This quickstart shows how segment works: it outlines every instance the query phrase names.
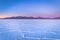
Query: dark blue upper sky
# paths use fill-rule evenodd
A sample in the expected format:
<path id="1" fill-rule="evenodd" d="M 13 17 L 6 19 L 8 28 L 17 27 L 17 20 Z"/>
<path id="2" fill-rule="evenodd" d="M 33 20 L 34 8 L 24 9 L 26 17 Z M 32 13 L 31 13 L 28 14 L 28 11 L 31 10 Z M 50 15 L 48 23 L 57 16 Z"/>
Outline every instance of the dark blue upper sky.
<path id="1" fill-rule="evenodd" d="M 45 15 L 50 14 L 56 14 L 60 13 L 60 0 L 0 0 L 0 14 L 3 15 L 14 15 L 14 14 L 18 15 L 23 14 L 23 15 L 30 14 L 34 15 L 35 14 L 47 14 Z"/>

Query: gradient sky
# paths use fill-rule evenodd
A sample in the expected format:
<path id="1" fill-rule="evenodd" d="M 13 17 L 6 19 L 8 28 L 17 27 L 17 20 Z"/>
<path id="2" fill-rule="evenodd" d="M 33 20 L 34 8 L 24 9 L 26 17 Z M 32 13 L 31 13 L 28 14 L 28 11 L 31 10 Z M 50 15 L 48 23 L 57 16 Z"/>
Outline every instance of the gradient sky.
<path id="1" fill-rule="evenodd" d="M 8 16 L 12 16 L 21 15 L 25 16 L 23 15 L 30 16 L 43 16 L 41 15 L 46 16 L 58 16 L 59 15 L 60 17 L 59 13 L 60 15 L 60 0 L 0 0 L 0 17 L 5 16 L 3 17 Z"/>

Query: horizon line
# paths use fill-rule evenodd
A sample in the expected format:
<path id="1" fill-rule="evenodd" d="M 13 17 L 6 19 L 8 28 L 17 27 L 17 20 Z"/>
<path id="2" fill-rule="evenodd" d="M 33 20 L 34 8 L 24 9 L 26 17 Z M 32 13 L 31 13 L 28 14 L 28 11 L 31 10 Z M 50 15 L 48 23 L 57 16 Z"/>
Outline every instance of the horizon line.
<path id="1" fill-rule="evenodd" d="M 10 16 L 8 17 L 0 17 L 3 18 L 12 18 L 21 17 L 19 18 L 24 17 L 27 18 L 31 17 L 32 19 L 36 18 L 41 19 L 39 18 L 46 19 L 44 18 L 52 19 L 56 18 L 60 19 L 59 15 L 58 17 L 45 17 L 37 16 L 39 17 L 28 16 L 30 17 L 26 16 Z M 23 19 L 24 18 L 22 18 L 22 19 Z"/>

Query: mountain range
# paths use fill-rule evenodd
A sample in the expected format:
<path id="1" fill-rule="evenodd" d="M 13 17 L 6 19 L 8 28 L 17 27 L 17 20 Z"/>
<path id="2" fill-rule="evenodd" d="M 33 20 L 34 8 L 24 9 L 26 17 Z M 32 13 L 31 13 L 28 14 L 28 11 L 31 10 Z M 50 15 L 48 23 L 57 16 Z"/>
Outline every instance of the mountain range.
<path id="1" fill-rule="evenodd" d="M 12 17 L 7 17 L 2 19 L 60 19 L 60 17 L 50 18 L 39 17 L 35 17 L 29 16 L 31 17 L 21 16 L 16 16 Z"/>

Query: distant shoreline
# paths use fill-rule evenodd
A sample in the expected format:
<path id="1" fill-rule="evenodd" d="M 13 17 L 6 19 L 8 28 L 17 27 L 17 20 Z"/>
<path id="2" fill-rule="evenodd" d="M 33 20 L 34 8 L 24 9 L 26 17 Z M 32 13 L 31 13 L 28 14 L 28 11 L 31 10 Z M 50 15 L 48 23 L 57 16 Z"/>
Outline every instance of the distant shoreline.
<path id="1" fill-rule="evenodd" d="M 60 20 L 60 19 L 39 19 L 42 20 Z M 25 20 L 29 20 L 31 19 L 27 19 Z M 15 18 L 14 20 L 16 20 Z M 32 20 L 34 20 L 33 18 Z M 24 20 L 24 19 L 23 18 L 23 20 Z M 36 20 L 37 20 L 37 19 L 36 18 Z"/>
<path id="2" fill-rule="evenodd" d="M 0 18 L 1 19 L 60 19 L 60 17 L 50 18 L 38 17 L 33 17 L 29 16 L 31 17 L 21 16 L 15 16 L 17 17 L 14 16 L 12 17 Z"/>

